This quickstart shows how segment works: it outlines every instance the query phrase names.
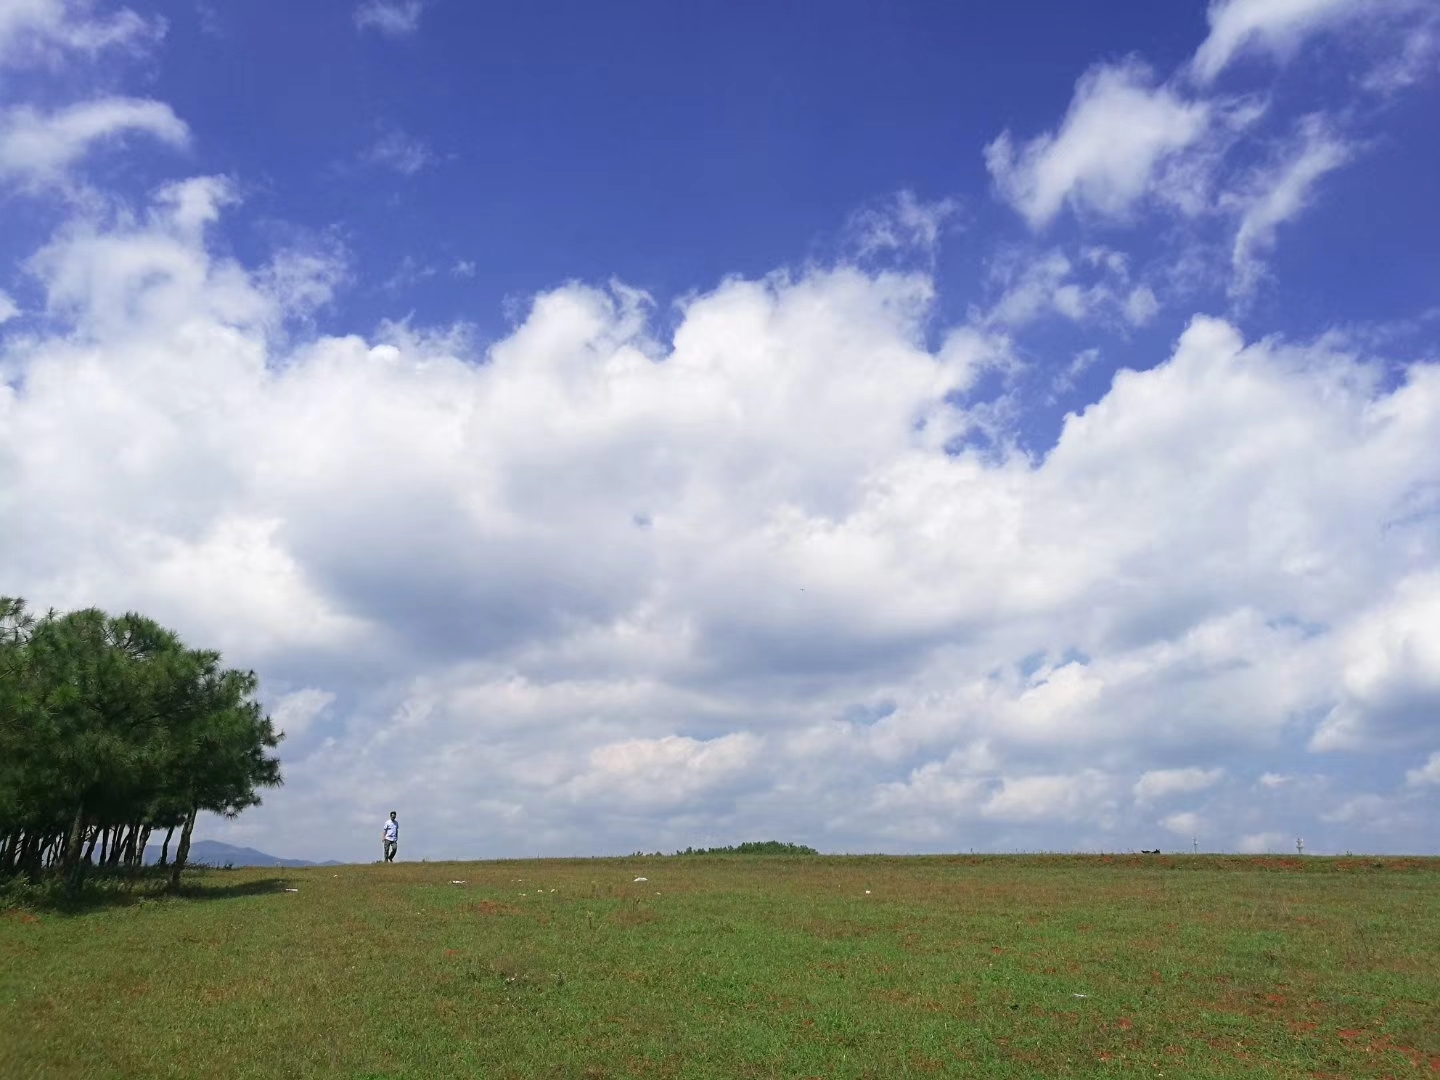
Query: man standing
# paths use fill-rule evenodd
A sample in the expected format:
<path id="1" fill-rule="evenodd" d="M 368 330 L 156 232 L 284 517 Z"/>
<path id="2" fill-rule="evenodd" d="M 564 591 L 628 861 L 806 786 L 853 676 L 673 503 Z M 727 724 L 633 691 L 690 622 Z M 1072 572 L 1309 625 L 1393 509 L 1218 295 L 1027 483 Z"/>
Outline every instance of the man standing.
<path id="1" fill-rule="evenodd" d="M 398 845 L 398 823 L 396 811 L 391 811 L 388 820 L 384 823 L 383 834 L 383 849 L 385 862 L 393 862 L 395 857 Z"/>

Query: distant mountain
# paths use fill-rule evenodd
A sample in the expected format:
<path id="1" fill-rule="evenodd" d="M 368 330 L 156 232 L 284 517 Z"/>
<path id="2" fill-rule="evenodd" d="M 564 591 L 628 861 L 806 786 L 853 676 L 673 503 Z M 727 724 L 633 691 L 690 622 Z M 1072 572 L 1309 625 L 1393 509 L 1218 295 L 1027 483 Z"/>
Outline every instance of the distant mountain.
<path id="1" fill-rule="evenodd" d="M 187 861 L 192 864 L 200 864 L 223 868 L 228 865 L 235 867 L 304 867 L 320 865 L 340 865 L 334 861 L 317 863 L 305 860 L 280 858 L 252 848 L 235 846 L 212 840 L 201 840 L 192 842 Z M 148 865 L 159 861 L 160 846 L 152 845 L 147 847 L 145 860 Z M 173 859 L 178 840 L 172 841 L 170 855 Z"/>

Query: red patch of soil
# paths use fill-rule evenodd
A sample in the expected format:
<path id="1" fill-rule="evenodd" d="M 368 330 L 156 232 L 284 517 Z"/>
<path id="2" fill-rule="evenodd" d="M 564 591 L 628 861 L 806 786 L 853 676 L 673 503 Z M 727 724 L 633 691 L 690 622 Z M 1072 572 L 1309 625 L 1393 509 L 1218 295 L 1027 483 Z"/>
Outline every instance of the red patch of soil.
<path id="1" fill-rule="evenodd" d="M 514 915 L 519 913 L 519 909 L 511 905 L 503 904 L 493 901 L 486 900 L 469 906 L 466 910 L 474 914 L 484 916 Z"/>

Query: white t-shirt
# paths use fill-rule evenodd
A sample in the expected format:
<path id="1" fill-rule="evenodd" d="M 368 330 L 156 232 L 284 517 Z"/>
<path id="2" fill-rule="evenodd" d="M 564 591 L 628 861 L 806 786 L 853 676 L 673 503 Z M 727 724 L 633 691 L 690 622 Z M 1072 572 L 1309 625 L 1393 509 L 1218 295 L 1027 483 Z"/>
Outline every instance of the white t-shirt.
<path id="1" fill-rule="evenodd" d="M 391 819 L 387 819 L 384 825 L 383 837 L 386 842 L 398 842 L 398 821 Z"/>

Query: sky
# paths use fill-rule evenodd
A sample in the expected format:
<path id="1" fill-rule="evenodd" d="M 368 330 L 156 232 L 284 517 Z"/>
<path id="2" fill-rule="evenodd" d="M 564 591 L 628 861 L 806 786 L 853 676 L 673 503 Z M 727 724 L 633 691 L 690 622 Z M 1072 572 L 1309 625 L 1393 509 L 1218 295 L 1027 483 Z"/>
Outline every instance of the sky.
<path id="1" fill-rule="evenodd" d="M 1257 0 L 770 3 L 468 5 L 457 0 L 171 1 L 0 0 L 0 590 L 37 608 L 139 610 L 257 675 L 282 741 L 285 784 L 237 819 L 203 818 L 196 834 L 296 858 L 374 860 L 387 811 L 399 811 L 402 859 L 601 855 L 778 839 L 836 852 L 1199 850 L 1440 853 L 1440 22 L 1432 0 Z"/>

